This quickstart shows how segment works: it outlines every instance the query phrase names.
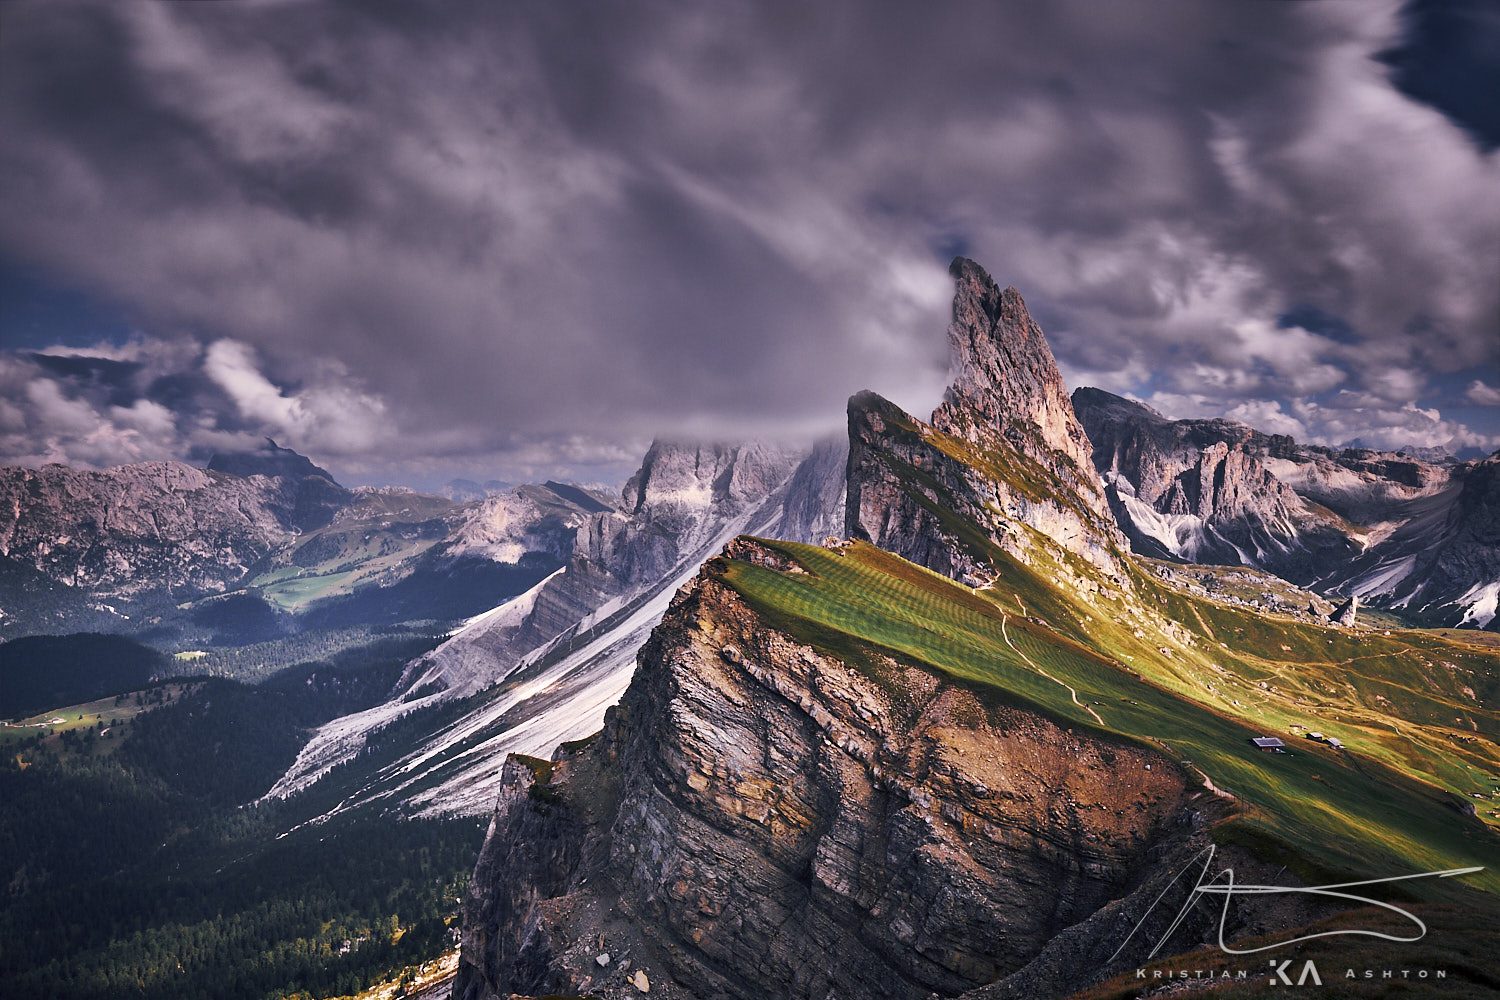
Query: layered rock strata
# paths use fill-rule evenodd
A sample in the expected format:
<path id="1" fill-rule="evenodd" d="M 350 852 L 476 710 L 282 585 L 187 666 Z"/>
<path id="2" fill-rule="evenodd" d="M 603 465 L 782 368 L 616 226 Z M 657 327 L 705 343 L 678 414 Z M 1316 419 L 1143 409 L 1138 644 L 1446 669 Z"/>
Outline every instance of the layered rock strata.
<path id="1" fill-rule="evenodd" d="M 1366 602 L 1411 613 L 1434 624 L 1494 626 L 1500 588 L 1500 457 L 1471 462 L 1435 461 L 1404 453 L 1301 445 L 1285 435 L 1267 435 L 1236 421 L 1220 419 L 1170 420 L 1145 405 L 1096 389 L 1080 388 L 1072 396 L 1074 409 L 1093 444 L 1093 464 L 1107 483 L 1106 494 L 1116 520 L 1137 552 L 1162 558 L 1257 567 L 1331 595 L 1356 595 Z"/>
<path id="2" fill-rule="evenodd" d="M 243 576 L 251 566 L 294 536 L 295 493 L 284 480 L 255 477 L 248 480 L 175 462 L 151 462 L 94 473 L 51 464 L 40 469 L 0 468 L 0 553 L 70 587 L 126 597 L 159 588 L 188 596 L 222 591 Z"/>
<path id="3" fill-rule="evenodd" d="M 1266 467 L 1271 440 L 1243 424 L 1225 419 L 1171 421 L 1144 405 L 1096 389 L 1080 388 L 1073 393 L 1074 409 L 1093 443 L 1093 464 L 1106 482 L 1111 510 L 1136 552 L 1161 558 L 1265 568 L 1302 584 L 1311 581 L 1322 567 L 1348 559 L 1357 547 L 1327 512 L 1317 512 Z"/>
<path id="4" fill-rule="evenodd" d="M 682 592 L 644 650 L 630 688 L 591 746 L 561 752 L 557 763 L 512 757 L 466 906 L 464 949 L 454 997 L 476 1000 L 520 994 L 600 992 L 622 975 L 598 965 L 597 953 L 625 956 L 657 981 L 699 997 L 919 997 L 955 995 L 1019 971 L 1061 932 L 1125 893 L 1150 850 L 1186 837 L 1187 780 L 1173 765 L 1145 750 L 1075 733 L 1035 715 L 995 706 L 930 671 L 889 662 L 878 673 L 854 669 L 769 627 L 715 575 L 712 565 Z M 754 544 L 741 540 L 728 554 L 754 559 Z"/>

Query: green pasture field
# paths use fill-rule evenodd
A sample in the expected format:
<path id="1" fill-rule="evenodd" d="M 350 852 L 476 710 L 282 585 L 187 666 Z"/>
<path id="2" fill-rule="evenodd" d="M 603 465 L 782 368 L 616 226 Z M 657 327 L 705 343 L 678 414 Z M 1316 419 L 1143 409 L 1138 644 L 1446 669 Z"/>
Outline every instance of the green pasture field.
<path id="1" fill-rule="evenodd" d="M 9 753 L 16 747 L 40 734 L 44 735 L 44 747 L 55 748 L 60 745 L 62 732 L 97 729 L 101 720 L 106 730 L 153 708 L 176 701 L 191 684 L 163 684 L 150 689 L 154 693 L 160 691 L 163 701 L 146 700 L 144 704 L 136 704 L 136 696 L 144 692 L 132 692 L 116 697 L 112 696 L 43 712 L 18 720 L 9 720 L 0 725 L 0 750 Z M 110 739 L 106 738 L 99 740 L 92 751 L 96 754 L 109 754 L 118 743 Z M 54 724 L 50 721 L 60 718 L 64 721 Z"/>
<path id="2" fill-rule="evenodd" d="M 1174 591 L 1140 575 L 1131 594 L 1070 593 L 996 549 L 991 555 L 1000 574 L 994 585 L 974 590 L 860 542 L 841 550 L 762 540 L 808 571 L 783 573 L 741 561 L 718 560 L 724 579 L 774 625 L 882 679 L 885 656 L 934 667 L 986 698 L 1026 708 L 1108 739 L 1127 739 L 1165 752 L 1235 797 L 1235 816 L 1217 831 L 1221 840 L 1248 844 L 1308 877 L 1351 874 L 1366 878 L 1476 866 L 1488 869 L 1459 881 L 1429 879 L 1408 884 L 1413 895 L 1436 902 L 1467 896 L 1471 888 L 1500 892 L 1500 836 L 1459 809 L 1467 792 L 1489 788 L 1500 767 L 1492 737 L 1500 728 L 1489 703 L 1500 659 L 1487 649 L 1424 633 L 1363 634 L 1275 618 Z M 1350 749 L 1342 751 L 1289 734 L 1295 723 L 1340 736 Z M 1257 735 L 1281 735 L 1289 745 L 1285 755 L 1258 751 L 1248 740 Z M 1488 733 L 1474 743 L 1450 743 L 1442 733 Z M 1459 689 L 1477 682 L 1486 693 L 1469 700 Z"/>

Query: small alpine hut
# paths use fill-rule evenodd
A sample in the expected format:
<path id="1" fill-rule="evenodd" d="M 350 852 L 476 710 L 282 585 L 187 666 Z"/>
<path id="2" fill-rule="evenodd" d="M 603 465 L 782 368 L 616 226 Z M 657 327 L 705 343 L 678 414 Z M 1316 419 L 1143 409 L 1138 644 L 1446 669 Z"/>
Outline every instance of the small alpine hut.
<path id="1" fill-rule="evenodd" d="M 1255 737 L 1250 740 L 1258 749 L 1267 752 L 1284 752 L 1285 743 L 1278 737 Z"/>

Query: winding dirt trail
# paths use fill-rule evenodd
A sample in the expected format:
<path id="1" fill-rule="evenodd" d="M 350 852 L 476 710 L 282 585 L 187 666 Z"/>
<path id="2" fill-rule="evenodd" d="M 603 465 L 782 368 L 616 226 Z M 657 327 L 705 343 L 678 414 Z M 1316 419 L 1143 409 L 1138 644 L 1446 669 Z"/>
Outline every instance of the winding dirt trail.
<path id="1" fill-rule="evenodd" d="M 1080 701 L 1074 688 L 1050 674 L 1033 661 L 1010 640 L 1006 627 L 1007 617 L 1002 611 L 1002 636 L 1013 651 L 1038 673 L 1044 677 L 1062 686 L 1068 690 L 1074 703 L 1089 713 L 1101 726 L 1105 725 L 1104 721 L 1092 708 Z"/>

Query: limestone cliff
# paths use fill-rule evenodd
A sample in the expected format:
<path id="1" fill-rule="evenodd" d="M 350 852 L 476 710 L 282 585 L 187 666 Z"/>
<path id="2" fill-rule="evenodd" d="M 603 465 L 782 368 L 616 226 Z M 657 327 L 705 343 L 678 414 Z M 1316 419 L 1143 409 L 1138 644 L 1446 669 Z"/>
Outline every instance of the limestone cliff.
<path id="1" fill-rule="evenodd" d="M 1171 421 L 1145 405 L 1095 389 L 1081 388 L 1073 393 L 1074 409 L 1092 441 L 1094 466 L 1108 483 L 1107 494 L 1114 515 L 1136 551 L 1153 556 L 1204 563 L 1256 566 L 1303 584 L 1311 581 L 1331 563 L 1347 559 L 1357 548 L 1333 517 L 1316 510 L 1265 466 L 1270 439 L 1239 422 L 1221 419 Z"/>
<path id="2" fill-rule="evenodd" d="M 1367 546 L 1348 564 L 1337 568 L 1329 580 L 1338 592 L 1359 596 L 1362 602 L 1400 608 L 1434 624 L 1475 626 L 1492 630 L 1500 628 L 1497 606 L 1500 602 L 1500 457 L 1499 453 L 1481 461 L 1464 463 L 1450 470 L 1443 489 L 1394 506 L 1385 521 L 1366 534 Z"/>
<path id="3" fill-rule="evenodd" d="M 619 699 L 634 672 L 635 655 L 665 611 L 675 590 L 738 533 L 751 532 L 800 541 L 823 541 L 843 518 L 844 450 L 837 442 L 822 442 L 804 456 L 761 445 L 684 444 L 656 441 L 615 506 L 600 506 L 576 525 L 566 565 L 524 594 L 470 621 L 442 645 L 409 664 L 390 701 L 322 726 L 270 794 L 283 796 L 301 790 L 362 749 L 369 734 L 415 708 L 484 691 L 465 714 L 424 738 L 412 754 L 383 772 L 361 795 L 396 795 L 422 812 L 485 814 L 492 808 L 506 751 L 549 754 L 558 743 L 597 732 L 607 708 Z M 451 755 L 440 751 L 476 738 L 478 732 L 487 737 L 486 753 Z"/>
<path id="4" fill-rule="evenodd" d="M 1116 519 L 1138 553 L 1193 562 L 1250 565 L 1335 596 L 1356 595 L 1366 602 L 1410 612 L 1434 624 L 1493 626 L 1500 583 L 1499 459 L 1463 463 L 1430 461 L 1410 454 L 1301 445 L 1285 435 L 1267 435 L 1236 421 L 1220 419 L 1170 420 L 1145 405 L 1097 389 L 1079 388 L 1073 395 L 1074 410 L 1093 444 L 1093 463 L 1108 484 L 1106 494 Z"/>
<path id="5" fill-rule="evenodd" d="M 0 553 L 69 586 L 106 595 L 130 596 L 160 587 L 185 597 L 221 591 L 242 577 L 251 566 L 294 536 L 295 497 L 287 495 L 284 480 L 248 479 L 173 462 L 151 462 L 94 473 L 51 464 L 40 469 L 0 468 Z"/>
<path id="6" fill-rule="evenodd" d="M 667 996 L 920 998 L 956 995 L 1019 971 L 1065 931 L 1136 887 L 1147 854 L 1190 839 L 1188 780 L 1173 764 L 1146 750 L 1077 733 L 1038 716 L 994 704 L 928 670 L 890 662 L 877 676 L 799 643 L 757 616 L 709 565 L 677 598 L 643 651 L 631 686 L 592 744 L 561 750 L 558 763 L 512 757 L 466 904 L 463 954 L 454 998 L 484 1000 L 514 993 L 623 995 L 627 976 L 644 969 L 654 991 Z M 775 562 L 776 554 L 741 539 L 727 555 Z M 1096 929 L 1069 946 L 1104 966 Z"/>
<path id="7" fill-rule="evenodd" d="M 624 486 L 618 507 L 599 510 L 575 525 L 565 568 L 521 598 L 472 623 L 444 645 L 409 665 L 401 687 L 438 683 L 465 694 L 507 675 L 522 659 L 553 642 L 588 630 L 598 610 L 610 604 L 618 609 L 692 571 L 753 518 L 757 531 L 774 521 L 779 527 L 792 516 L 784 507 L 795 507 L 810 529 L 825 519 L 829 502 L 820 498 L 831 489 L 843 496 L 842 469 L 832 470 L 820 450 L 799 462 L 797 454 L 752 442 L 743 445 L 684 443 L 659 440 L 652 443 L 639 468 Z M 795 540 L 813 540 L 802 534 L 776 534 Z"/>
<path id="8" fill-rule="evenodd" d="M 1045 464 L 1055 462 L 1057 453 L 1065 458 L 1085 482 L 1092 452 L 1089 440 L 1074 414 L 1072 405 L 1041 327 L 1032 319 L 1018 291 L 1012 287 L 1002 290 L 977 263 L 959 256 L 949 266 L 956 285 L 948 336 L 954 373 L 943 402 L 934 413 L 932 423 L 941 430 L 973 441 L 971 435 L 981 429 L 1000 432 L 1028 456 Z"/>

